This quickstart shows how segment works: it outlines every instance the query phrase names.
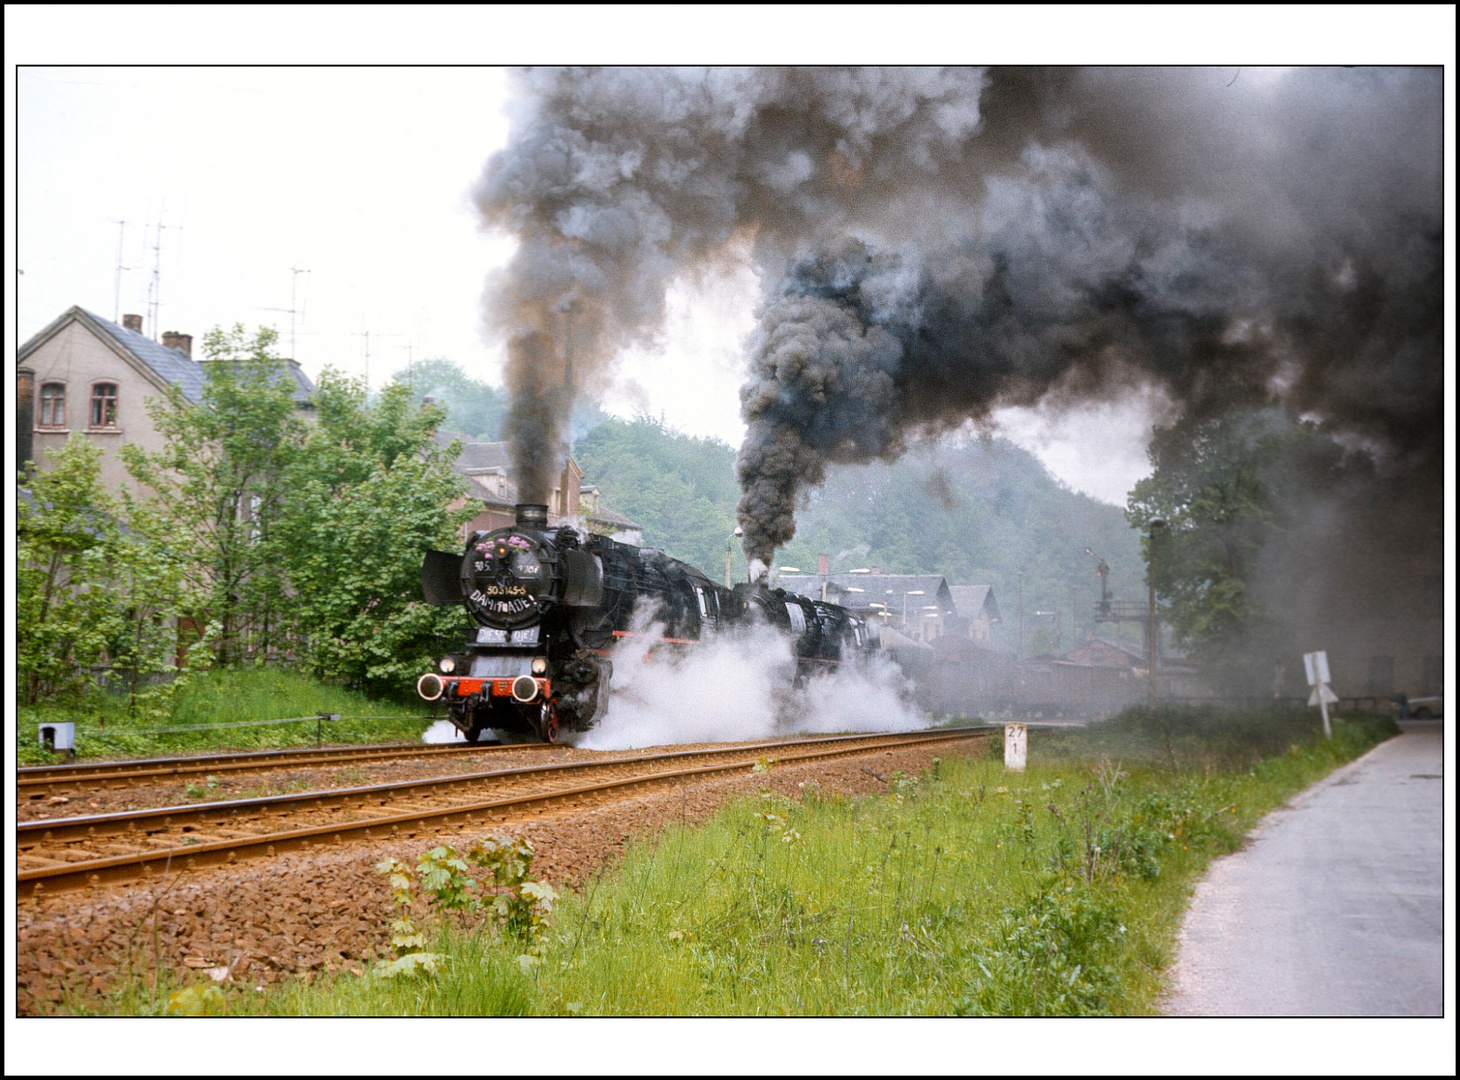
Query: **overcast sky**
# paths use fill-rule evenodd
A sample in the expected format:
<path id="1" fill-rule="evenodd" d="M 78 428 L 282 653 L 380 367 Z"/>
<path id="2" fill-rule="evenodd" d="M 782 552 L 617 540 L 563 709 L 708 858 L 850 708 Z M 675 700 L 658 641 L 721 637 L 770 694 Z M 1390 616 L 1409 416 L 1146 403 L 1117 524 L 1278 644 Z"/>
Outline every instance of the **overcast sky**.
<path id="1" fill-rule="evenodd" d="M 500 383 L 501 352 L 481 335 L 479 311 L 484 278 L 510 254 L 510 241 L 481 232 L 466 194 L 488 157 L 507 137 L 505 72 L 493 67 L 95 66 L 30 63 L 16 71 L 15 330 L 21 343 L 75 303 L 107 318 L 142 313 L 149 336 L 171 329 L 199 337 L 216 324 L 274 325 L 282 345 L 314 377 L 328 364 L 380 386 L 414 359 L 445 356 L 479 379 Z M 673 290 L 662 348 L 621 356 L 607 408 L 624 416 L 647 410 L 686 432 L 740 444 L 741 341 L 752 326 L 758 284 L 750 270 Z M 1154 412 L 1144 399 L 1063 416 L 1018 411 L 999 414 L 1005 430 L 1075 489 L 1118 504 L 1148 467 L 1144 450 Z"/>

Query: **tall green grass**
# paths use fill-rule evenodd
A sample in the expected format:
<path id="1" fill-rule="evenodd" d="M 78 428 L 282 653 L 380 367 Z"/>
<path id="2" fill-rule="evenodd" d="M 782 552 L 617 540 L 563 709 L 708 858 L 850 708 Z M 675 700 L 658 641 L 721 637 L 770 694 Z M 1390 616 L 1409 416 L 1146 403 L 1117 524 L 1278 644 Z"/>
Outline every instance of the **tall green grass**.
<path id="1" fill-rule="evenodd" d="M 417 700 L 406 703 L 368 699 L 364 694 L 275 667 L 247 667 L 238 669 L 218 669 L 189 674 L 151 715 L 134 713 L 125 695 L 96 691 L 80 701 L 62 705 L 23 706 L 18 710 L 17 757 L 20 764 L 40 764 L 58 760 L 56 755 L 37 746 L 37 723 L 69 720 L 76 724 L 76 755 L 93 758 L 167 755 L 232 749 L 243 750 L 313 744 L 318 737 L 329 744 L 417 739 L 432 720 L 430 704 Z M 191 732 L 190 727 L 301 718 L 307 722 L 274 724 Z M 318 724 L 311 719 L 321 713 L 340 715 L 342 720 Z"/>
<path id="2" fill-rule="evenodd" d="M 853 799 L 821 796 L 810 783 L 799 801 L 766 792 L 728 807 L 703 827 L 671 827 L 632 845 L 616 868 L 563 899 L 539 964 L 516 963 L 520 946 L 494 938 L 487 926 L 441 927 L 438 948 L 446 957 L 437 976 L 387 980 L 369 974 L 259 993 L 231 992 L 234 1012 L 295 1015 L 1136 1015 L 1153 1013 L 1189 888 L 1213 856 L 1231 852 L 1264 812 L 1398 730 L 1384 717 L 1337 719 L 1334 740 L 1316 739 L 1304 717 L 1212 715 L 1188 711 L 1153 719 L 1132 714 L 1093 730 L 1033 738 L 1028 772 L 1006 774 L 999 760 L 944 759 L 927 777 L 892 776 L 886 795 Z M 1247 747 L 1254 737 L 1269 753 L 1255 760 Z"/>

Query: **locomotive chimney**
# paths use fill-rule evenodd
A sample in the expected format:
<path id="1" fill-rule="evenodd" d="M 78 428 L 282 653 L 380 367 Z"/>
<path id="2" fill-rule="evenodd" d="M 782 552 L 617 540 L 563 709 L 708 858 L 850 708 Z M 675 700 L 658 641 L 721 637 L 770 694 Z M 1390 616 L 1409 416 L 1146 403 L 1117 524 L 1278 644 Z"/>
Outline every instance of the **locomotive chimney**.
<path id="1" fill-rule="evenodd" d="M 525 527 L 534 527 L 546 529 L 548 525 L 548 508 L 546 504 L 523 503 L 516 505 L 516 524 Z"/>

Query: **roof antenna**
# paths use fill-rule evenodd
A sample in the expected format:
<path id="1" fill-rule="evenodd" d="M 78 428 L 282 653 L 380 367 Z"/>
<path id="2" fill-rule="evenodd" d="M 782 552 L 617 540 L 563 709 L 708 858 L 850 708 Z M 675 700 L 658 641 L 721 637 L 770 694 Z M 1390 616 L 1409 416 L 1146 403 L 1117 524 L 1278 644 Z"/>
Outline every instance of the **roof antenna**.
<path id="1" fill-rule="evenodd" d="M 161 220 L 165 211 L 165 200 L 159 214 L 159 220 L 155 227 L 156 231 L 153 248 L 154 254 L 154 265 L 148 291 L 148 304 L 150 325 L 153 329 L 153 339 L 157 340 L 158 313 L 160 306 L 160 260 L 161 238 L 163 229 L 172 229 L 182 232 L 182 227 L 165 225 Z"/>
<path id="2" fill-rule="evenodd" d="M 120 288 L 122 273 L 133 268 L 122 265 L 123 257 L 123 245 L 126 221 L 113 219 L 113 222 L 119 224 L 119 237 L 117 263 L 115 270 L 114 303 L 114 322 L 119 323 L 121 318 L 120 307 Z"/>
<path id="3" fill-rule="evenodd" d="M 296 316 L 303 314 L 303 310 L 298 307 L 297 300 L 297 275 L 301 273 L 309 273 L 311 270 L 291 267 L 291 306 L 288 310 L 269 307 L 259 309 L 290 314 L 290 354 L 289 359 L 297 362 Z"/>

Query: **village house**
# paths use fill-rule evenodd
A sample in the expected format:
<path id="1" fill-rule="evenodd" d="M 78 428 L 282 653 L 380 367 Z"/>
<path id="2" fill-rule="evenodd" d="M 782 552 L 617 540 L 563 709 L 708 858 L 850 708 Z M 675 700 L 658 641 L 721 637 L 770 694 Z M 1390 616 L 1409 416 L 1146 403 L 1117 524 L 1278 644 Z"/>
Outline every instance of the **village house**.
<path id="1" fill-rule="evenodd" d="M 964 586 L 949 586 L 956 613 L 949 621 L 950 632 L 987 646 L 993 642 L 992 627 L 1003 622 L 991 585 L 985 584 Z"/>
<path id="2" fill-rule="evenodd" d="M 908 638 L 921 643 L 928 643 L 949 632 L 959 616 L 950 588 L 942 575 L 918 575 L 867 573 L 823 574 L 782 575 L 778 584 L 789 592 L 834 603 L 849 609 L 863 619 L 876 619 L 883 624 L 897 627 Z"/>
<path id="3" fill-rule="evenodd" d="M 1092 637 L 1082 645 L 1070 651 L 1063 661 L 1069 663 L 1084 666 L 1111 667 L 1133 669 L 1144 669 L 1148 662 L 1143 646 L 1112 641 Z"/>
<path id="4" fill-rule="evenodd" d="M 442 449 L 459 439 L 463 448 L 452 466 L 468 483 L 468 498 L 453 505 L 453 510 L 469 500 L 479 502 L 483 508 L 463 528 L 463 539 L 473 531 L 489 531 L 515 524 L 519 494 L 511 472 L 510 444 L 506 442 L 477 442 L 457 433 L 441 431 L 433 436 Z M 626 544 L 642 545 L 642 527 L 628 518 L 602 506 L 598 487 L 583 483 L 584 475 L 580 466 L 569 456 L 557 484 L 548 495 L 549 523 L 553 526 L 570 523 Z"/>
<path id="5" fill-rule="evenodd" d="M 121 326 L 75 305 L 26 342 L 17 353 L 17 436 L 18 462 L 33 461 L 39 469 L 49 469 L 48 454 L 60 449 L 74 431 L 82 434 L 102 449 L 101 482 L 109 490 L 135 487 L 118 453 L 121 446 L 133 442 L 154 453 L 163 450 L 166 442 L 147 412 L 147 398 L 160 398 L 174 385 L 190 403 L 200 402 L 206 378 L 206 363 L 192 359 L 192 336 L 168 331 L 159 343 L 144 335 L 141 315 L 124 315 Z M 300 410 L 312 415 L 315 386 L 294 360 L 285 360 L 286 370 L 295 383 L 294 398 Z"/>
<path id="6" fill-rule="evenodd" d="M 158 342 L 144 334 L 142 315 L 124 314 L 121 326 L 75 305 L 22 345 L 17 354 L 17 459 L 47 470 L 51 453 L 61 448 L 74 431 L 82 434 L 103 449 L 100 481 L 109 491 L 135 487 L 117 451 L 132 442 L 153 453 L 163 450 L 166 442 L 147 411 L 148 398 L 160 398 L 174 385 L 190 403 L 201 401 L 208 362 L 192 358 L 193 336 L 169 331 Z M 514 523 L 517 492 L 510 476 L 509 444 L 473 442 L 452 433 L 437 433 L 437 442 L 445 447 L 455 438 L 463 438 L 463 451 L 453 466 L 469 483 L 469 498 L 480 500 L 483 507 L 467 528 L 490 529 Z M 583 484 L 582 469 L 570 458 L 551 497 L 550 514 L 554 523 L 575 520 L 588 529 L 634 545 L 643 542 L 640 525 L 600 505 L 598 488 Z M 294 359 L 283 359 L 285 370 L 294 383 L 294 398 L 301 412 L 312 417 L 315 386 Z"/>

